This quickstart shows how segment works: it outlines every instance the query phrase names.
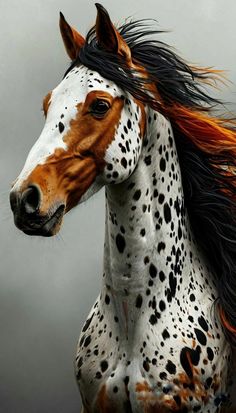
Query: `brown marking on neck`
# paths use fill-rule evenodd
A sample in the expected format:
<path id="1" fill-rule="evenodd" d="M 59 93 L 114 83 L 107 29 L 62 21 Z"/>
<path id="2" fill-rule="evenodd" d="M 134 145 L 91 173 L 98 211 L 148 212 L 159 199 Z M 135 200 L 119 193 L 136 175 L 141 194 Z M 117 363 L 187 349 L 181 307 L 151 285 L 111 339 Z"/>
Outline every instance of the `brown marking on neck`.
<path id="1" fill-rule="evenodd" d="M 136 103 L 139 108 L 141 113 L 140 116 L 139 125 L 141 138 L 143 138 L 145 134 L 146 130 L 146 118 L 145 105 L 141 102 L 135 98 L 134 97 L 134 102 Z"/>

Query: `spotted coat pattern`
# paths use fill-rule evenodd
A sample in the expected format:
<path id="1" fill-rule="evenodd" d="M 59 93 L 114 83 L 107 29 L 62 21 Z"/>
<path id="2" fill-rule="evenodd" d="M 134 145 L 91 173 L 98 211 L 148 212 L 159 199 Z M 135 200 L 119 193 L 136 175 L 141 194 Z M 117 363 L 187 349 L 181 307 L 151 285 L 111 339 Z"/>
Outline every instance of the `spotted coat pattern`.
<path id="1" fill-rule="evenodd" d="M 194 240 L 184 203 L 178 158 L 170 122 L 160 114 L 148 109 L 146 113 L 147 128 L 141 142 L 137 129 L 140 121 L 140 109 L 128 96 L 124 101 L 129 118 L 119 123 L 114 140 L 107 150 L 104 177 L 107 182 L 106 191 L 106 226 L 104 256 L 104 267 L 102 291 L 94 305 L 84 326 L 79 340 L 76 359 L 76 375 L 82 396 L 85 412 L 136 412 L 189 412 L 216 413 L 227 397 L 226 391 L 230 350 L 222 331 L 214 304 L 217 294 L 212 275 Z"/>

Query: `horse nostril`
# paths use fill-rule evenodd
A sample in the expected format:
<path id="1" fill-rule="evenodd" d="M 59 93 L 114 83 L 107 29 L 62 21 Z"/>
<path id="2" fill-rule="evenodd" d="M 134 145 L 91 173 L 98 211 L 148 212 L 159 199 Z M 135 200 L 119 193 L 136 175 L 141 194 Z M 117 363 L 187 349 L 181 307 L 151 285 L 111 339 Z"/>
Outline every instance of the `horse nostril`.
<path id="1" fill-rule="evenodd" d="M 24 209 L 27 214 L 31 214 L 36 212 L 39 208 L 40 200 L 40 191 L 37 186 L 33 185 L 31 185 L 23 192 L 22 196 L 21 205 Z"/>

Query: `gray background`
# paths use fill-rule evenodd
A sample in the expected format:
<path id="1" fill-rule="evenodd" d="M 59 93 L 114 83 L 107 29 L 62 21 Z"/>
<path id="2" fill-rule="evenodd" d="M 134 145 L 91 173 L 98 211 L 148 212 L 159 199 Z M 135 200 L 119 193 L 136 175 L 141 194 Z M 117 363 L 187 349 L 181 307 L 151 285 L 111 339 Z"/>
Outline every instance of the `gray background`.
<path id="1" fill-rule="evenodd" d="M 8 195 L 10 183 L 20 171 L 29 150 L 41 131 L 44 121 L 40 111 L 43 96 L 59 82 L 69 63 L 60 38 L 58 27 L 58 13 L 62 10 L 69 22 L 85 34 L 95 20 L 95 8 L 92 1 L 82 0 L 0 0 L 0 30 L 1 34 L 0 85 L 1 104 L 0 109 L 0 272 L 0 413 L 75 413 L 79 412 L 80 400 L 73 373 L 73 362 L 77 340 L 82 324 L 99 291 L 102 260 L 104 225 L 104 195 L 102 191 L 84 205 L 79 207 L 66 216 L 60 235 L 52 239 L 31 238 L 19 232 L 14 226 L 8 203 Z M 136 18 L 151 17 L 157 19 L 161 28 L 171 29 L 174 33 L 162 35 L 162 39 L 175 46 L 182 56 L 195 63 L 227 69 L 230 80 L 235 83 L 236 77 L 236 28 L 235 24 L 236 6 L 235 0 L 132 0 L 104 0 L 103 4 L 115 21 L 122 22 L 125 17 L 132 15 Z M 218 94 L 225 99 L 236 103 L 235 84 L 230 85 Z"/>

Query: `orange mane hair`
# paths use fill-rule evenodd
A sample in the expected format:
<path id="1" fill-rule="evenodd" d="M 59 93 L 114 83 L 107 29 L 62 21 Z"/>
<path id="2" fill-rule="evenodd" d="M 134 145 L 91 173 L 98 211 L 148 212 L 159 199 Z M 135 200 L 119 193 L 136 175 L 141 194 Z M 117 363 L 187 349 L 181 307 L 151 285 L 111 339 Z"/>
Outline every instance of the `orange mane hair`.
<path id="1" fill-rule="evenodd" d="M 226 151 L 232 152 L 232 155 L 236 157 L 236 128 L 236 122 L 232 120 L 227 120 L 215 117 L 200 111 L 196 111 L 178 104 L 175 104 L 167 110 L 168 115 L 174 120 L 176 124 L 183 133 L 191 139 L 194 144 L 202 150 L 210 154 L 222 154 Z M 228 127 L 226 126 L 226 122 L 228 123 Z"/>

